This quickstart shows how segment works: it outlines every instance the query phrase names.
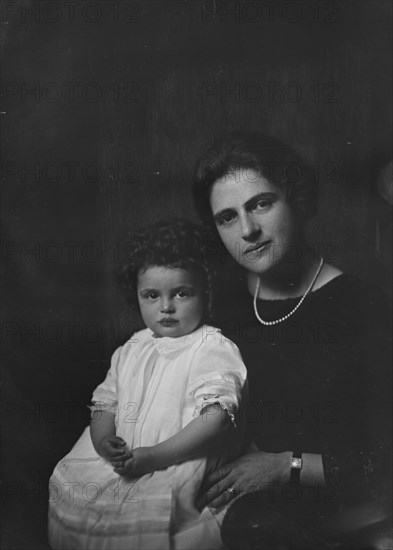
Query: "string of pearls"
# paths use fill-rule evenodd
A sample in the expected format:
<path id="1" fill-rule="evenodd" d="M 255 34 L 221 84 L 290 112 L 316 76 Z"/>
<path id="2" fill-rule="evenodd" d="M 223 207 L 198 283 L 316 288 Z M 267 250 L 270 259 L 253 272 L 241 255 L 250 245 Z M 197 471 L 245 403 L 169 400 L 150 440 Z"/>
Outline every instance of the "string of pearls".
<path id="1" fill-rule="evenodd" d="M 271 321 L 266 321 L 261 318 L 258 312 L 257 307 L 257 297 L 259 292 L 260 286 L 260 278 L 258 278 L 253 300 L 254 311 L 256 316 L 260 323 L 266 326 L 276 325 L 286 320 L 294 314 L 301 305 L 307 296 L 311 291 L 321 271 L 324 261 L 323 257 L 321 259 L 318 268 L 311 282 L 306 291 L 294 308 L 290 312 L 284 316 L 278 319 Z"/>

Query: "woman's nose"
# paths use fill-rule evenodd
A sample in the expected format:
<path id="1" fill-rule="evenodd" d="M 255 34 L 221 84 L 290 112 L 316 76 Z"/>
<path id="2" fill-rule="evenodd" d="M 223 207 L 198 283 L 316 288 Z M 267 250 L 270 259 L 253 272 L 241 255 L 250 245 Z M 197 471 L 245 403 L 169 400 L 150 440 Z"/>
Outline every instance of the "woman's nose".
<path id="1" fill-rule="evenodd" d="M 252 241 L 261 233 L 261 229 L 248 214 L 241 217 L 241 226 L 242 238 L 247 241 Z"/>

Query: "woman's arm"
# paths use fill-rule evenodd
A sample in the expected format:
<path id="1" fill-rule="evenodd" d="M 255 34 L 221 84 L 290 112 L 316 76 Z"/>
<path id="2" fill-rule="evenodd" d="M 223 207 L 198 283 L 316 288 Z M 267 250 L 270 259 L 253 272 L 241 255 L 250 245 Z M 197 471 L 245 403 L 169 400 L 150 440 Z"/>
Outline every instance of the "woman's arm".
<path id="1" fill-rule="evenodd" d="M 322 454 L 306 453 L 302 453 L 303 462 L 303 466 L 300 474 L 300 478 L 301 482 L 307 485 L 316 486 L 321 486 L 325 485 L 325 479 L 322 458 Z"/>
<path id="2" fill-rule="evenodd" d="M 123 467 L 115 468 L 115 472 L 121 475 L 129 474 L 134 477 L 165 468 L 175 464 L 203 456 L 221 445 L 223 437 L 234 428 L 227 412 L 222 409 L 220 405 L 214 404 L 205 407 L 199 416 L 193 420 L 184 428 L 170 438 L 154 446 L 137 448 L 132 451 L 133 457 L 125 463 Z"/>
<path id="3" fill-rule="evenodd" d="M 221 508 L 234 498 L 250 492 L 267 491 L 273 491 L 279 486 L 290 482 L 290 462 L 293 452 L 289 451 L 277 453 L 269 453 L 261 451 L 254 451 L 246 454 L 216 470 L 209 477 L 206 482 L 206 491 L 202 497 L 204 506 L 208 505 L 214 508 Z M 320 454 L 302 453 L 303 465 L 300 476 L 300 482 L 303 484 L 316 486 L 325 484 L 323 469 L 322 458 Z M 228 493 L 228 489 L 234 489 Z"/>
<path id="4" fill-rule="evenodd" d="M 121 458 L 123 460 L 130 455 L 126 455 L 125 442 L 122 438 L 116 436 L 115 418 L 115 414 L 104 410 L 95 410 L 92 414 L 90 429 L 91 438 L 94 448 L 99 455 L 109 461 Z"/>

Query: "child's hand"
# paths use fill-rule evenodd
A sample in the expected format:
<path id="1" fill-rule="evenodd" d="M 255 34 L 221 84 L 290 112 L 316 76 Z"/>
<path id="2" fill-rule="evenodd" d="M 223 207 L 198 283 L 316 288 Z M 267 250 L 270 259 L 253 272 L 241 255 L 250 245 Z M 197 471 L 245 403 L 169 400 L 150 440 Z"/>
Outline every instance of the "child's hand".
<path id="1" fill-rule="evenodd" d="M 105 436 L 101 441 L 99 445 L 99 453 L 102 457 L 111 462 L 120 460 L 123 461 L 128 459 L 131 455 L 130 451 L 126 447 L 126 442 L 122 438 L 115 436 Z"/>
<path id="2" fill-rule="evenodd" d="M 130 453 L 132 457 L 124 460 L 116 461 L 112 461 L 112 463 L 115 467 L 114 472 L 121 476 L 133 478 L 141 476 L 154 471 L 151 449 L 150 447 L 140 447 L 135 449 Z"/>

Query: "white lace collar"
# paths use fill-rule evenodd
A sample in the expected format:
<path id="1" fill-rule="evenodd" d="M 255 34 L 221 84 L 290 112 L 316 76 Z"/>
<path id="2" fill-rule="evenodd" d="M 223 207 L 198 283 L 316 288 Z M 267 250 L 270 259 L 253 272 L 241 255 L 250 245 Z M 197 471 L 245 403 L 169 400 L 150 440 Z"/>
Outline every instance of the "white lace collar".
<path id="1" fill-rule="evenodd" d="M 180 337 L 175 338 L 167 337 L 156 337 L 152 331 L 148 329 L 150 336 L 152 342 L 155 348 L 156 348 L 160 355 L 166 355 L 183 350 L 199 340 L 202 340 L 203 336 L 203 325 L 191 333 Z"/>

